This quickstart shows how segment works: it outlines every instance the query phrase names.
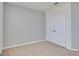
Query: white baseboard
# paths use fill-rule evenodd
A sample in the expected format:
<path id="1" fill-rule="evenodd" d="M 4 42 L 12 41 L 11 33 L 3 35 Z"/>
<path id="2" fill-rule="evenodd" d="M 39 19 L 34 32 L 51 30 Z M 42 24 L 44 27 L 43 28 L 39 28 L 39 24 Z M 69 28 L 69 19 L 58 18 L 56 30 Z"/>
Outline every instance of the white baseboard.
<path id="1" fill-rule="evenodd" d="M 21 44 L 10 46 L 2 48 L 5 49 L 17 47 L 19 46 L 32 44 L 37 43 L 42 41 L 46 41 L 44 40 L 37 40 L 39 41 L 34 41 Z"/>
<path id="2" fill-rule="evenodd" d="M 67 50 L 74 51 L 79 51 L 79 49 L 68 48 L 66 47 Z"/>
<path id="3" fill-rule="evenodd" d="M 65 47 L 65 49 L 72 51 L 79 51 L 79 49 L 74 49 L 70 47 L 62 46 L 57 44 L 53 42 L 50 43 L 53 43 L 59 46 L 64 47 Z M 48 41 L 48 39 L 44 39 L 47 41 Z M 50 41 L 49 40 L 49 42 L 50 42 Z"/>
<path id="4" fill-rule="evenodd" d="M 60 45 L 54 42 L 52 42 L 46 39 L 46 41 L 48 41 L 56 45 L 63 47 L 66 47 L 64 45 Z"/>
<path id="5" fill-rule="evenodd" d="M 32 44 L 37 43 L 43 41 L 49 41 L 47 40 L 43 39 L 45 40 L 41 40 L 30 42 L 25 43 L 16 45 L 6 47 L 2 48 L 5 49 L 17 47 L 19 46 Z M 66 47 L 65 48 L 71 51 L 79 51 L 79 49 L 74 49 Z M 53 42 L 52 41 L 52 43 L 53 43 Z M 56 43 L 56 45 L 57 45 L 57 44 Z M 62 46 L 61 45 L 61 47 L 62 47 Z"/>

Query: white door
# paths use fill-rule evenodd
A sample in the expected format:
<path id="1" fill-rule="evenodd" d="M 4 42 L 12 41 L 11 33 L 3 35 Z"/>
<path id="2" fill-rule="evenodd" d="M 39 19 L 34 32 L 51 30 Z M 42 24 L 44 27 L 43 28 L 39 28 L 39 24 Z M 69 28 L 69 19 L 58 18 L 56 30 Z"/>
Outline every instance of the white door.
<path id="1" fill-rule="evenodd" d="M 0 55 L 2 51 L 3 41 L 2 42 L 3 39 L 3 5 L 1 1 L 0 4 Z"/>
<path id="2" fill-rule="evenodd" d="M 47 28 L 47 34 L 46 32 L 47 36 L 47 40 L 59 45 L 64 46 L 65 46 L 65 16 L 61 15 L 56 15 L 58 16 L 51 17 L 47 19 L 47 26 L 46 30 Z"/>

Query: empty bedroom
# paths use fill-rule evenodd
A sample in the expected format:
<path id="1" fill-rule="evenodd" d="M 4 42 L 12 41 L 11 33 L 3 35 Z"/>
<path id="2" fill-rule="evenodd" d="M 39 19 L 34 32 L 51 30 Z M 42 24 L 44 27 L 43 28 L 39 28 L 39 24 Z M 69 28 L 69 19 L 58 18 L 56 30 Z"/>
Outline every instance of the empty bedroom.
<path id="1" fill-rule="evenodd" d="M 79 56 L 79 2 L 0 2 L 0 56 Z"/>

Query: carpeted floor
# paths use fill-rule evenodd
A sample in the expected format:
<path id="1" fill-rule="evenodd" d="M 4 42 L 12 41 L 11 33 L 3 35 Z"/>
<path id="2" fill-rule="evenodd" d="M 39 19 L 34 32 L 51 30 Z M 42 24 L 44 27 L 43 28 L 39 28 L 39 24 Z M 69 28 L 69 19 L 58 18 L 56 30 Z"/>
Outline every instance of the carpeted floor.
<path id="1" fill-rule="evenodd" d="M 2 54 L 0 55 L 5 56 L 79 56 L 79 51 L 70 51 L 60 46 L 54 44 L 47 41 L 43 41 L 38 43 L 28 45 L 18 46 L 20 47 L 11 48 L 3 50 Z"/>

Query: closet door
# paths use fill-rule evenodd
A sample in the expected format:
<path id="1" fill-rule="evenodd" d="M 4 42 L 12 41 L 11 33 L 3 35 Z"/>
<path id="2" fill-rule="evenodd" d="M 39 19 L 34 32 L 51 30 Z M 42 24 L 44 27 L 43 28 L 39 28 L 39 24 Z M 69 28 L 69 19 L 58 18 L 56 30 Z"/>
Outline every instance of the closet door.
<path id="1" fill-rule="evenodd" d="M 0 55 L 2 51 L 3 41 L 3 4 L 4 3 L 0 2 Z"/>
<path id="2" fill-rule="evenodd" d="M 58 16 L 53 16 L 48 18 L 47 21 L 47 29 L 46 27 L 47 31 L 47 40 L 56 44 L 63 46 L 65 46 L 65 16 L 61 15 L 56 15 Z"/>

